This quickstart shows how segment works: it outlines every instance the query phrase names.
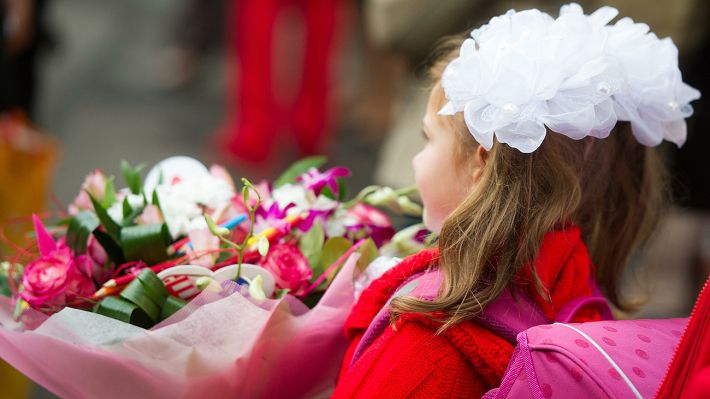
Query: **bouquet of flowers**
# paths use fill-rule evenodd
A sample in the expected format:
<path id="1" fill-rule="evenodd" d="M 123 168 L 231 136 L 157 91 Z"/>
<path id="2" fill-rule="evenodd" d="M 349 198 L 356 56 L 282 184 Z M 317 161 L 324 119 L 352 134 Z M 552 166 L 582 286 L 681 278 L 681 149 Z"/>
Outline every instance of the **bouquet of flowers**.
<path id="1" fill-rule="evenodd" d="M 425 245 L 421 228 L 417 225 L 396 234 L 387 214 L 373 206 L 385 207 L 396 212 L 418 214 L 422 209 L 408 198 L 409 191 L 370 186 L 346 202 L 345 180 L 351 172 L 342 166 L 320 171 L 325 159 L 319 156 L 298 161 L 274 182 L 254 184 L 244 179 L 240 191 L 224 168 L 216 166 L 208 168 L 190 157 L 173 157 L 159 163 L 142 179 L 141 167 L 121 164 L 126 187 L 117 191 L 114 178 L 97 171 L 86 177 L 81 191 L 59 223 L 48 229 L 39 217 L 33 216 L 36 246 L 16 246 L 16 254 L 0 265 L 0 320 L 0 357 L 57 394 L 74 397 L 166 397 L 297 396 L 325 394 L 333 386 L 344 344 L 341 328 L 358 291 L 394 264 L 390 257 L 406 255 Z"/>

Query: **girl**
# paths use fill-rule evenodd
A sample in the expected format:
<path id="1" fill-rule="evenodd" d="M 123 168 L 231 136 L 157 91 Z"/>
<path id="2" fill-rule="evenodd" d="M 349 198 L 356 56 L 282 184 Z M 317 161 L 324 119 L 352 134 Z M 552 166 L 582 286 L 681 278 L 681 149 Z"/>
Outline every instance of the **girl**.
<path id="1" fill-rule="evenodd" d="M 479 397 L 499 384 L 514 348 L 511 342 L 472 320 L 507 289 L 530 299 L 549 320 L 554 320 L 561 307 L 573 299 L 592 295 L 599 288 L 610 302 L 622 310 L 626 308 L 619 290 L 619 281 L 628 258 L 654 228 L 665 198 L 664 171 L 653 147 L 665 139 L 681 145 L 685 139 L 685 119 L 693 112 L 688 104 L 700 94 L 682 82 L 677 65 L 677 50 L 669 39 L 659 40 L 644 26 L 625 18 L 608 25 L 618 12 L 607 6 L 587 16 L 577 4 L 563 6 L 557 20 L 536 10 L 510 11 L 476 30 L 465 40 L 450 40 L 443 45 L 429 71 L 433 83 L 422 127 L 428 143 L 412 162 L 425 209 L 424 222 L 439 235 L 438 248 L 421 252 L 406 259 L 365 289 L 344 326 L 350 342 L 334 397 Z M 407 294 L 392 296 L 412 275 L 435 269 L 444 276 L 437 295 L 429 301 Z M 372 340 L 360 341 L 382 308 L 390 314 L 391 324 Z M 573 321 L 599 320 L 599 312 L 590 308 L 578 313 Z"/>

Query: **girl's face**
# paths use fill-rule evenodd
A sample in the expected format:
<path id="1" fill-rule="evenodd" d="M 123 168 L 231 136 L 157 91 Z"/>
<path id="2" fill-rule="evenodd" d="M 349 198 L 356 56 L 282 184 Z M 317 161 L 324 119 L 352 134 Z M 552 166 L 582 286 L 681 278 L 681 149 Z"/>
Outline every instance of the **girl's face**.
<path id="1" fill-rule="evenodd" d="M 413 158 L 412 162 L 415 174 L 416 183 L 424 205 L 423 221 L 428 229 L 436 233 L 440 232 L 445 219 L 469 194 L 478 180 L 485 162 L 486 151 L 479 145 L 471 154 L 464 154 L 464 160 L 457 159 L 457 147 L 464 145 L 452 126 L 444 120 L 444 117 L 437 114 L 440 107 L 437 100 L 437 95 L 441 95 L 438 84 L 430 93 L 422 128 L 426 141 L 424 148 Z"/>

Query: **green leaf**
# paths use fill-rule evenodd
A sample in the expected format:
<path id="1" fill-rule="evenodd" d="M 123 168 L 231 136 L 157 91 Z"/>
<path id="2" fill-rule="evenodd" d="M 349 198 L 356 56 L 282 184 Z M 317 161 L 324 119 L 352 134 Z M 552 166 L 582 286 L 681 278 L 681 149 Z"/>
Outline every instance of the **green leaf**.
<path id="1" fill-rule="evenodd" d="M 73 219 L 73 216 L 69 216 L 71 217 L 68 217 L 61 219 L 54 224 L 57 226 L 67 226 L 67 228 Z"/>
<path id="2" fill-rule="evenodd" d="M 260 236 L 257 242 L 257 247 L 259 254 L 263 257 L 267 255 L 269 248 L 269 244 L 270 246 L 268 239 L 264 236 Z"/>
<path id="3" fill-rule="evenodd" d="M 146 313 L 153 322 L 157 322 L 160 320 L 161 308 L 165 300 L 157 297 L 152 297 L 149 290 L 148 292 L 142 283 L 137 279 L 135 279 L 120 293 L 120 297 L 138 306 L 142 311 Z"/>
<path id="4" fill-rule="evenodd" d="M 118 297 L 108 296 L 98 303 L 95 312 L 99 314 L 141 327 L 146 328 L 150 328 L 154 323 L 148 315 L 137 305 L 127 300 Z"/>
<path id="5" fill-rule="evenodd" d="M 324 294 L 326 292 L 323 290 L 319 290 L 321 291 L 316 291 L 310 294 L 306 297 L 305 298 L 301 298 L 301 301 L 310 309 L 314 308 L 318 303 Z"/>
<path id="6" fill-rule="evenodd" d="M 341 202 L 344 202 L 346 197 L 347 197 L 348 191 L 348 187 L 346 183 L 345 179 L 339 178 L 337 179 L 339 191 L 339 196 L 338 200 Z"/>
<path id="7" fill-rule="evenodd" d="M 92 212 L 86 211 L 81 211 L 72 218 L 67 229 L 66 244 L 77 254 L 82 254 L 86 252 L 89 235 L 99 226 L 99 219 Z"/>
<path id="8" fill-rule="evenodd" d="M 168 296 L 164 305 L 161 310 L 161 320 L 164 320 L 171 316 L 178 311 L 188 303 L 184 300 L 173 296 Z"/>
<path id="9" fill-rule="evenodd" d="M 129 188 L 132 193 L 137 195 L 142 192 L 142 182 L 141 171 L 145 165 L 139 165 L 134 168 L 125 160 L 121 160 L 121 166 L 122 172 L 128 188 Z"/>
<path id="10" fill-rule="evenodd" d="M 8 276 L 0 275 L 0 296 L 11 297 L 12 297 L 12 291 L 10 288 Z"/>
<path id="11" fill-rule="evenodd" d="M 8 297 L 12 297 L 13 293 L 11 287 L 11 280 L 14 280 L 15 287 L 20 287 L 22 274 L 23 274 L 24 267 L 19 264 L 14 264 L 14 265 L 6 261 L 2 261 L 4 262 L 0 262 L 0 295 Z"/>
<path id="12" fill-rule="evenodd" d="M 165 224 L 146 224 L 144 225 L 126 226 L 121 229 L 121 236 L 120 241 L 126 260 L 131 261 L 142 261 L 148 264 L 155 264 L 164 260 L 168 257 L 167 248 L 169 234 Z"/>
<path id="13" fill-rule="evenodd" d="M 347 239 L 343 237 L 332 237 L 327 240 L 324 245 L 318 272 L 313 274 L 317 276 L 321 274 L 348 250 L 354 245 Z M 326 285 L 330 282 L 337 272 L 331 272 L 331 274 L 325 279 Z M 342 263 L 338 268 L 342 267 Z"/>
<path id="14" fill-rule="evenodd" d="M 107 178 L 105 187 L 103 200 L 101 204 L 105 208 L 107 209 L 116 202 L 117 198 L 116 199 L 116 194 L 114 182 L 114 178 L 115 177 L 111 176 Z"/>
<path id="15" fill-rule="evenodd" d="M 308 263 L 312 270 L 317 270 L 320 260 L 325 238 L 324 230 L 320 222 L 316 221 L 308 231 L 303 235 L 299 241 L 299 249 L 308 261 Z"/>
<path id="16" fill-rule="evenodd" d="M 142 284 L 143 288 L 148 294 L 157 304 L 162 306 L 169 294 L 167 289 L 162 281 L 155 272 L 148 268 L 142 270 L 136 279 Z"/>
<path id="17" fill-rule="evenodd" d="M 2 262 L 0 265 L 0 296 L 12 297 L 13 294 L 11 289 L 10 282 L 10 278 L 11 271 L 10 273 L 11 266 L 9 262 Z M 15 280 L 17 282 L 19 282 L 17 277 L 20 277 L 16 275 Z"/>
<path id="18" fill-rule="evenodd" d="M 162 208 L 159 199 L 158 195 L 157 190 L 154 190 L 152 196 L 152 204 L 158 207 L 162 214 Z M 162 171 L 161 172 L 162 174 Z"/>
<path id="19" fill-rule="evenodd" d="M 99 243 L 104 249 L 108 256 L 114 264 L 119 265 L 125 263 L 125 257 L 123 251 L 118 243 L 109 235 L 105 232 L 99 229 L 93 231 L 94 236 Z"/>
<path id="20" fill-rule="evenodd" d="M 87 192 L 90 198 L 95 211 L 97 217 L 101 224 L 106 230 L 109 235 L 116 240 L 120 240 L 121 227 L 109 216 L 105 207 L 94 198 L 91 194 Z"/>
<path id="21" fill-rule="evenodd" d="M 276 299 L 280 299 L 290 292 L 290 289 L 279 289 L 276 293 L 275 297 Z"/>
<path id="22" fill-rule="evenodd" d="M 336 181 L 338 185 L 338 194 L 337 199 L 334 192 L 329 186 L 325 186 L 322 190 L 320 194 L 325 196 L 330 199 L 342 202 L 344 202 L 347 192 L 347 187 L 343 178 L 338 178 Z"/>
<path id="23" fill-rule="evenodd" d="M 324 164 L 328 159 L 324 156 L 313 156 L 311 157 L 303 158 L 292 165 L 278 178 L 274 182 L 274 188 L 277 188 L 286 184 L 294 182 L 297 177 L 306 172 L 311 168 L 318 168 Z"/>
<path id="24" fill-rule="evenodd" d="M 168 317 L 181 308 L 187 302 L 170 296 L 164 284 L 151 269 L 145 268 L 138 275 L 121 293 L 118 298 L 110 296 L 98 303 L 94 312 L 145 328 L 151 328 L 155 323 Z"/>
<path id="25" fill-rule="evenodd" d="M 128 197 L 125 197 L 123 201 L 122 208 L 123 216 L 124 220 L 131 214 L 133 210 L 128 200 Z"/>
<path id="26" fill-rule="evenodd" d="M 379 255 L 379 252 L 375 243 L 370 237 L 358 248 L 357 252 L 361 255 L 357 262 L 356 266 L 360 272 L 363 272 L 371 262 L 372 263 Z"/>
<path id="27" fill-rule="evenodd" d="M 137 207 L 136 209 L 132 209 L 126 198 L 123 204 L 123 219 L 121 223 L 122 226 L 128 226 L 132 225 L 135 219 L 142 213 L 145 208 L 145 205 Z"/>

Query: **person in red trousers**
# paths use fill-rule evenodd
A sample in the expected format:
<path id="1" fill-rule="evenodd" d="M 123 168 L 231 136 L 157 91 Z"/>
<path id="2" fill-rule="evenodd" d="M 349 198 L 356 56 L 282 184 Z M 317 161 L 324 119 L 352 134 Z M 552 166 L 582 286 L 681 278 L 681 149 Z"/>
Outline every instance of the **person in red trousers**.
<path id="1" fill-rule="evenodd" d="M 564 5 L 558 20 L 536 10 L 510 12 L 473 31 L 469 38 L 450 38 L 437 49 L 429 72 L 433 84 L 421 126 L 427 143 L 412 161 L 424 208 L 424 223 L 438 235 L 438 247 L 412 255 L 374 281 L 361 295 L 345 323 L 345 333 L 349 343 L 333 398 L 478 398 L 499 385 L 514 349 L 514 343 L 473 320 L 505 290 L 528 297 L 550 321 L 570 300 L 591 295 L 597 287 L 616 308 L 628 309 L 618 287 L 628 258 L 654 228 L 665 198 L 664 167 L 652 145 L 664 139 L 683 144 L 686 116 L 664 107 L 670 97 L 673 106 L 684 107 L 700 94 L 678 79 L 677 53 L 668 52 L 665 61 L 644 62 L 644 49 L 668 45 L 637 25 L 620 23 L 617 30 L 607 24 L 617 13 L 608 7 L 586 16 L 578 4 Z M 393 295 L 418 273 L 437 268 L 444 280 L 433 299 L 404 294 Z M 572 321 L 600 320 L 598 310 L 585 307 Z M 379 312 L 388 312 L 390 323 L 382 330 L 375 327 Z M 660 81 L 639 81 L 637 68 L 651 68 L 644 72 Z M 627 102 L 645 92 L 644 102 Z M 656 72 L 657 65 L 673 65 L 677 66 Z M 650 142 L 651 133 L 661 138 Z M 643 40 L 643 46 L 628 41 Z"/>
<path id="2" fill-rule="evenodd" d="M 331 114 L 331 73 L 336 43 L 337 29 L 343 2 L 339 0 L 239 0 L 230 2 L 228 32 L 229 68 L 228 105 L 227 118 L 219 134 L 221 149 L 241 163 L 261 165 L 268 161 L 281 131 L 291 132 L 300 156 L 318 154 L 325 149 Z M 277 45 L 276 29 L 277 21 L 284 11 L 296 10 L 302 21 L 304 33 L 304 43 L 296 60 L 285 59 L 277 61 L 287 64 L 276 65 L 275 48 L 284 48 Z M 295 99 L 285 102 L 280 99 L 286 88 L 277 86 L 275 76 L 278 69 L 300 70 L 301 74 Z M 292 61 L 299 64 L 288 64 Z"/>

